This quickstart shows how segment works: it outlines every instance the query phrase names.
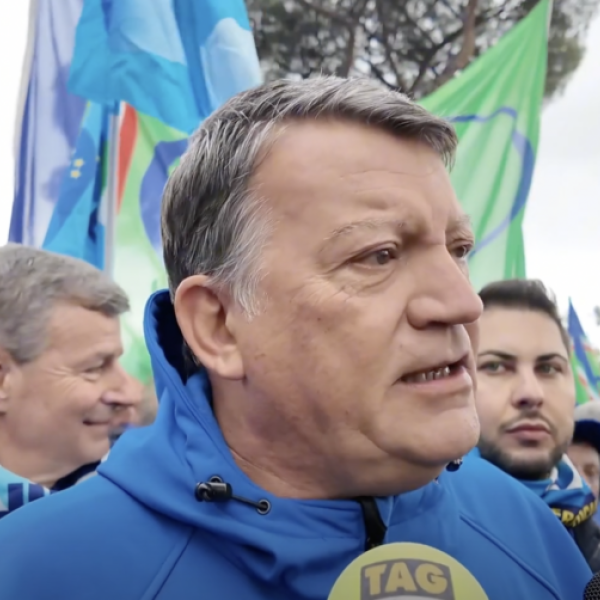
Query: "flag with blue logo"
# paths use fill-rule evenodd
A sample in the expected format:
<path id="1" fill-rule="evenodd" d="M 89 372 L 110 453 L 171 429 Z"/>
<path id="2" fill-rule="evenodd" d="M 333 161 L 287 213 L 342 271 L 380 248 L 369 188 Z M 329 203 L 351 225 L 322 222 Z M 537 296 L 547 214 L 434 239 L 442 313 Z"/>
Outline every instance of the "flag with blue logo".
<path id="1" fill-rule="evenodd" d="M 585 382 L 584 384 L 588 393 L 588 399 L 599 399 L 600 395 L 600 359 L 597 351 L 591 344 L 585 332 L 571 301 L 569 302 L 568 323 L 568 332 L 572 340 L 573 360 L 576 364 L 577 372 L 581 381 Z"/>
<path id="2" fill-rule="evenodd" d="M 69 84 L 71 91 L 98 103 L 124 102 L 119 137 L 119 169 L 117 185 L 114 278 L 130 296 L 131 310 L 122 320 L 125 351 L 123 363 L 128 372 L 142 381 L 150 381 L 151 371 L 143 336 L 143 309 L 151 292 L 166 286 L 166 276 L 163 264 L 160 231 L 160 211 L 162 192 L 168 176 L 187 147 L 188 136 L 208 116 L 233 95 L 261 83 L 262 77 L 259 62 L 243 0 L 86 0 L 78 28 Z"/>
<path id="3" fill-rule="evenodd" d="M 85 100 L 69 92 L 67 86 L 77 24 L 82 11 L 83 0 L 32 0 L 30 28 L 27 46 L 21 97 L 15 144 L 16 165 L 15 182 L 15 192 L 9 234 L 10 241 L 41 247 L 59 194 L 61 182 L 70 162 L 85 108 Z"/>
<path id="4" fill-rule="evenodd" d="M 104 243 L 104 225 L 105 221 L 102 217 L 101 204 L 104 187 L 104 175 L 108 160 L 107 153 L 108 125 L 110 112 L 102 105 L 88 102 L 72 158 L 62 180 L 57 203 L 53 212 L 43 245 L 45 249 L 82 259 L 101 269 L 104 267 L 105 248 Z"/>
<path id="5" fill-rule="evenodd" d="M 86 0 L 77 33 L 75 53 L 71 69 L 70 84 L 72 90 L 89 99 L 103 104 L 123 100 L 142 113 L 155 118 L 167 125 L 188 134 L 197 128 L 199 123 L 231 96 L 261 82 L 261 72 L 244 0 Z"/>
<path id="6" fill-rule="evenodd" d="M 452 121 L 460 138 L 455 166 L 450 176 L 459 200 L 471 218 L 476 236 L 476 245 L 470 259 L 471 280 L 477 289 L 494 280 L 525 277 L 525 261 L 522 225 L 527 200 L 532 180 L 539 137 L 540 119 L 547 65 L 547 42 L 551 5 L 550 0 L 541 0 L 534 9 L 496 44 L 451 81 L 421 102 L 425 108 Z"/>

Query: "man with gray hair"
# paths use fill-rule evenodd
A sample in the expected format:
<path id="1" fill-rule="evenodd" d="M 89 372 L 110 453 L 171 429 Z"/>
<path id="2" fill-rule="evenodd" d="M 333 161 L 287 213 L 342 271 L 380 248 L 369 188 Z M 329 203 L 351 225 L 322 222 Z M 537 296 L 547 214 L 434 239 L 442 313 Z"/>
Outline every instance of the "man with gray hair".
<path id="1" fill-rule="evenodd" d="M 482 459 L 459 461 L 477 443 L 479 428 L 473 393 L 473 352 L 482 305 L 469 283 L 467 261 L 474 237 L 450 184 L 445 163 L 450 163 L 457 141 L 452 127 L 401 95 L 364 79 L 317 78 L 303 81 L 269 83 L 236 96 L 203 123 L 165 189 L 162 220 L 164 255 L 171 290 L 154 294 L 147 307 L 145 328 L 161 410 L 154 426 L 125 435 L 91 481 L 21 511 L 0 524 L 0 546 L 14 549 L 0 563 L 2 600 L 42 600 L 56 597 L 92 600 L 176 600 L 188 597 L 257 600 L 324 600 L 339 576 L 337 598 L 437 597 L 482 600 L 580 600 L 591 573 L 567 534 L 541 501 Z M 354 572 L 342 573 L 355 558 Z M 389 542 L 411 542 L 384 548 Z"/>
<path id="2" fill-rule="evenodd" d="M 109 434 L 137 400 L 133 395 L 126 393 L 127 376 L 117 361 L 122 352 L 119 316 L 130 308 L 125 293 L 99 270 L 80 260 L 25 246 L 10 244 L 0 248 L 0 518 L 25 504 L 54 491 L 63 490 L 92 472 L 109 449 Z"/>

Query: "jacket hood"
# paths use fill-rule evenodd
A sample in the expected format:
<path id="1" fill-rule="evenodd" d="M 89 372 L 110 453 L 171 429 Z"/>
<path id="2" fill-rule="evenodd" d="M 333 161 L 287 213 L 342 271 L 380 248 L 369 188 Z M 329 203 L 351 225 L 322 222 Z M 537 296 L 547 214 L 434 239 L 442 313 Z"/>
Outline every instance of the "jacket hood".
<path id="1" fill-rule="evenodd" d="M 299 578 L 303 572 L 321 572 L 330 585 L 349 562 L 365 550 L 367 538 L 363 503 L 356 500 L 320 501 L 285 499 L 274 496 L 253 483 L 237 466 L 212 412 L 210 383 L 205 372 L 196 373 L 186 380 L 182 349 L 183 341 L 168 292 L 162 290 L 151 297 L 146 308 L 144 331 L 151 358 L 159 404 L 157 419 L 151 427 L 127 432 L 115 446 L 110 456 L 98 472 L 149 508 L 174 520 L 211 533 L 222 541 L 232 559 L 259 578 L 267 581 L 280 577 L 290 568 Z M 377 507 L 384 531 L 394 513 L 416 515 L 439 501 L 442 486 L 432 485 L 399 497 L 371 499 L 371 507 Z M 198 490 L 198 484 L 210 482 L 215 477 L 229 486 L 234 498 L 206 501 Z"/>

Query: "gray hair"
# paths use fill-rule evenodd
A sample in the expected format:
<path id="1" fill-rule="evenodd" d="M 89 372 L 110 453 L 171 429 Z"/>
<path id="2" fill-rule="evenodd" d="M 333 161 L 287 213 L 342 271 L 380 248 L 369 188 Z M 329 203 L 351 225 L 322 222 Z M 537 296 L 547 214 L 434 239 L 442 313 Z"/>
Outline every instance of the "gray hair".
<path id="1" fill-rule="evenodd" d="M 36 359 L 44 350 L 46 342 L 46 330 L 50 311 L 58 304 L 71 304 L 112 317 L 117 317 L 130 309 L 126 293 L 104 273 L 84 261 L 35 248 L 14 244 L 8 244 L 0 248 L 0 346 L 9 353 L 15 361 L 22 364 Z"/>
<path id="2" fill-rule="evenodd" d="M 172 296 L 183 279 L 195 274 L 207 274 L 215 285 L 226 287 L 240 307 L 250 315 L 257 310 L 257 289 L 260 279 L 260 252 L 270 231 L 269 219 L 261 201 L 250 187 L 250 180 L 280 129 L 291 121 L 325 119 L 347 120 L 383 129 L 401 138 L 421 140 L 435 150 L 448 165 L 452 162 L 457 143 L 455 131 L 447 121 L 434 116 L 402 94 L 385 88 L 368 79 L 346 79 L 334 77 L 318 77 L 300 81 L 278 81 L 265 84 L 235 96 L 204 121 L 192 138 L 188 149 L 166 185 L 163 199 L 162 218 L 163 253 Z"/>

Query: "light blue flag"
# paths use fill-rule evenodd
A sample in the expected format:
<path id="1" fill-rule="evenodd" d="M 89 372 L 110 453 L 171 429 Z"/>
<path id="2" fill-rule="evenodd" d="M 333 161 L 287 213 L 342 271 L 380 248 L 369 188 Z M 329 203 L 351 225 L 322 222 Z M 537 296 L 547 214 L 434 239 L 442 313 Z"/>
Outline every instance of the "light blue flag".
<path id="1" fill-rule="evenodd" d="M 570 299 L 569 303 L 568 322 L 568 331 L 573 343 L 573 348 L 575 356 L 595 394 L 600 393 L 600 358 L 596 350 L 591 344 L 584 330 L 580 320 Z"/>
<path id="2" fill-rule="evenodd" d="M 86 0 L 78 28 L 69 84 L 71 91 L 98 103 L 125 101 L 142 113 L 157 118 L 165 124 L 188 134 L 197 128 L 201 121 L 232 96 L 261 82 L 261 70 L 244 2 L 240 0 Z"/>
<path id="3" fill-rule="evenodd" d="M 32 13 L 24 72 L 23 90 L 17 126 L 15 191 L 9 235 L 10 241 L 40 247 L 43 242 L 59 192 L 60 184 L 74 149 L 86 101 L 68 92 L 67 83 L 75 39 L 76 26 L 82 10 L 83 0 L 31 0 Z"/>
<path id="4" fill-rule="evenodd" d="M 109 111 L 98 103 L 88 103 L 70 165 L 62 181 L 58 201 L 54 210 L 43 245 L 44 249 L 82 259 L 101 269 L 104 267 L 104 227 L 100 214 L 103 187 L 103 173 L 106 157 Z"/>

